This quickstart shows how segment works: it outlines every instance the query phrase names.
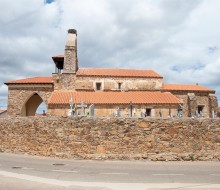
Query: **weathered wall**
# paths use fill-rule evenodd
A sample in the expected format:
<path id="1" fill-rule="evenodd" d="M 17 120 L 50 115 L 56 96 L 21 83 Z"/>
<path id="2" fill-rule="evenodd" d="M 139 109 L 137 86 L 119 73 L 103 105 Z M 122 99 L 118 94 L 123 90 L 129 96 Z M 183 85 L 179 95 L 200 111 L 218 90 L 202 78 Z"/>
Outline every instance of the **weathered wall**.
<path id="1" fill-rule="evenodd" d="M 27 101 L 36 93 L 41 97 L 43 101 L 46 105 L 48 104 L 48 100 L 53 90 L 53 85 L 33 85 L 35 84 L 29 85 L 25 85 L 21 84 L 23 85 L 9 85 L 8 98 L 8 115 L 10 116 L 15 115 L 19 116 L 21 115 L 23 111 Z"/>
<path id="2" fill-rule="evenodd" d="M 110 77 L 106 78 L 102 77 L 77 77 L 77 76 L 73 74 L 65 73 L 61 74 L 53 73 L 54 89 L 57 90 L 78 90 L 95 91 L 96 89 L 96 84 L 97 82 L 103 84 L 101 85 L 101 89 L 102 91 L 117 90 L 160 90 L 162 86 L 163 80 L 162 78 L 134 78 L 114 77 L 116 78 Z M 119 83 L 121 83 L 121 89 L 117 88 Z"/>
<path id="3" fill-rule="evenodd" d="M 160 117 L 167 118 L 171 115 L 173 116 L 177 115 L 177 105 L 163 105 L 161 104 L 155 105 L 145 104 L 147 105 L 141 104 L 143 105 L 133 105 L 132 108 L 133 106 L 132 112 L 134 117 L 138 117 L 139 118 L 143 115 L 140 113 L 145 113 L 146 111 L 146 109 L 151 109 L 151 113 L 150 117 Z M 114 116 L 116 112 L 117 107 L 121 108 L 120 109 L 120 113 L 121 117 L 128 117 L 130 116 L 130 112 L 129 105 L 107 105 L 109 106 L 103 105 L 96 105 L 95 108 L 95 114 L 98 116 Z M 135 112 L 135 116 L 134 114 Z"/>
<path id="4" fill-rule="evenodd" d="M 66 73 L 76 73 L 76 72 L 78 68 L 77 51 L 77 31 L 74 29 L 69 29 L 68 31 L 66 43 L 65 48 L 64 61 L 63 72 Z"/>
<path id="5" fill-rule="evenodd" d="M 162 78 L 138 78 L 112 77 L 81 77 L 74 75 L 76 74 L 68 73 L 63 73 L 61 74 L 55 73 L 52 74 L 54 85 L 54 89 L 57 90 L 62 90 L 60 89 L 67 90 L 88 91 L 96 91 L 96 83 L 101 83 L 101 91 L 107 91 L 126 90 L 159 90 L 162 88 L 163 80 Z M 119 90 L 118 84 L 121 83 L 121 87 Z"/>
<path id="6" fill-rule="evenodd" d="M 188 117 L 189 108 L 188 101 L 188 97 L 187 93 L 183 92 L 182 92 L 176 91 L 178 92 L 170 92 L 177 97 L 180 101 L 182 104 L 183 102 L 183 117 Z"/>
<path id="7" fill-rule="evenodd" d="M 160 90 L 162 87 L 163 79 L 161 78 L 135 78 L 129 77 L 131 78 L 119 77 L 77 77 L 76 83 L 75 86 L 76 90 L 96 90 L 96 85 L 95 85 L 97 82 L 102 84 L 102 90 L 104 91 L 115 90 L 119 90 L 118 86 L 118 83 L 121 83 L 121 88 L 120 90 Z"/>
<path id="8" fill-rule="evenodd" d="M 196 115 L 197 105 L 197 95 L 196 97 L 195 93 L 188 93 L 188 108 L 189 106 L 188 115 L 190 117 L 192 117 Z M 209 106 L 209 105 L 210 104 L 206 105 Z"/>
<path id="9" fill-rule="evenodd" d="M 210 116 L 211 118 L 211 113 L 213 109 L 215 112 L 216 115 L 218 111 L 218 100 L 216 95 L 214 94 L 209 94 L 209 99 L 210 107 L 209 105 L 210 109 Z"/>
<path id="10" fill-rule="evenodd" d="M 76 76 L 73 74 L 67 73 L 63 73 L 61 76 L 61 86 L 62 90 L 75 90 L 75 84 Z"/>
<path id="11" fill-rule="evenodd" d="M 54 91 L 59 90 L 63 89 L 62 88 L 62 74 L 58 73 L 52 73 L 52 78 L 54 85 Z"/>
<path id="12" fill-rule="evenodd" d="M 75 90 L 76 86 L 76 75 L 72 73 L 64 73 L 60 74 L 56 73 L 54 73 L 53 72 L 52 77 L 54 84 L 54 88 L 55 92 L 57 90 Z"/>
<path id="13" fill-rule="evenodd" d="M 171 93 L 177 97 L 183 104 L 183 117 L 191 117 L 196 115 L 196 111 L 198 108 L 198 106 L 204 106 L 203 112 L 203 116 L 206 117 L 212 117 L 211 112 L 213 108 L 216 113 L 217 111 L 218 105 L 218 101 L 216 95 L 214 94 L 210 94 L 207 92 L 192 92 L 190 93 L 186 91 L 171 91 Z"/>
<path id="14" fill-rule="evenodd" d="M 171 115 L 174 117 L 177 115 L 177 111 L 178 105 L 167 105 L 158 104 L 156 105 L 144 104 L 140 105 L 140 104 L 135 105 L 135 104 L 131 107 L 133 107 L 132 111 L 135 117 L 141 117 L 141 113 L 146 111 L 146 108 L 151 110 L 151 117 L 161 117 L 166 118 Z M 105 116 L 110 117 L 114 116 L 118 107 L 120 108 L 120 113 L 121 117 L 129 117 L 130 113 L 129 104 L 125 105 L 124 103 L 123 105 L 117 104 L 113 105 L 109 105 L 105 104 L 107 105 L 94 105 L 95 116 Z M 63 105 L 59 106 L 53 105 L 49 105 L 48 114 L 50 115 L 63 116 L 67 116 L 70 109 L 69 105 Z M 89 106 L 91 105 L 87 105 L 87 109 L 86 107 L 85 112 L 86 114 L 89 110 Z M 81 109 L 79 108 L 77 110 L 79 116 L 81 113 Z"/>
<path id="15" fill-rule="evenodd" d="M 86 159 L 139 159 L 162 160 L 220 160 L 220 120 L 202 119 L 197 120 L 193 119 L 176 120 L 168 119 L 145 119 L 99 118 L 86 118 L 44 117 L 16 117 L 0 119 L 0 151 L 5 152 L 21 152 L 33 155 Z"/>

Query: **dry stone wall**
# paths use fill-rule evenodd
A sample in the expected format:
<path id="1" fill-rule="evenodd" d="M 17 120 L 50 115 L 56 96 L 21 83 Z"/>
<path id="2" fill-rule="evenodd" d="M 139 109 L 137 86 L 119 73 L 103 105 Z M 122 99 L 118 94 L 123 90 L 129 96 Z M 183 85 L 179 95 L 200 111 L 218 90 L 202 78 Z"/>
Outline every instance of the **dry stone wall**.
<path id="1" fill-rule="evenodd" d="M 69 118 L 65 117 L 12 117 L 0 119 L 0 151 L 5 152 L 26 153 L 24 154 L 67 158 L 86 159 L 119 159 L 123 160 L 134 159 L 144 159 L 157 161 L 174 160 L 220 160 L 220 119 L 202 119 L 153 119 L 109 118 L 100 118 L 78 117 Z"/>

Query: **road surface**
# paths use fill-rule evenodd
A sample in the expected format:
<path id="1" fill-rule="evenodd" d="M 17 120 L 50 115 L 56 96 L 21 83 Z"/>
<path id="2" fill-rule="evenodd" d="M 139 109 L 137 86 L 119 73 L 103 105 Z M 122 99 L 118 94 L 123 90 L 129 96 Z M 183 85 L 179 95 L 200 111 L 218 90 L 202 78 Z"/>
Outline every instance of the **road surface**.
<path id="1" fill-rule="evenodd" d="M 214 189 L 212 190 L 220 189 L 220 162 L 163 162 L 141 161 L 92 161 L 68 160 L 51 158 L 35 157 L 13 154 L 0 153 L 0 190 L 31 190 L 42 190 L 46 189 L 57 190 L 125 190 L 142 190 L 179 189 Z"/>

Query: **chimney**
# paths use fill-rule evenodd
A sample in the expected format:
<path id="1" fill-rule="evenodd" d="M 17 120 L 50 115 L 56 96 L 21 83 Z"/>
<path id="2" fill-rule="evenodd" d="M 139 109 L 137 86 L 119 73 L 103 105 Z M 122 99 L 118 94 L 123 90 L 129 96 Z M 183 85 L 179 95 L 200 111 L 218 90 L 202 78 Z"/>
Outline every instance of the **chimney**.
<path id="1" fill-rule="evenodd" d="M 65 49 L 64 60 L 64 64 L 63 73 L 76 73 L 78 69 L 77 49 L 77 31 L 74 29 L 69 29 L 68 31 L 66 43 Z"/>

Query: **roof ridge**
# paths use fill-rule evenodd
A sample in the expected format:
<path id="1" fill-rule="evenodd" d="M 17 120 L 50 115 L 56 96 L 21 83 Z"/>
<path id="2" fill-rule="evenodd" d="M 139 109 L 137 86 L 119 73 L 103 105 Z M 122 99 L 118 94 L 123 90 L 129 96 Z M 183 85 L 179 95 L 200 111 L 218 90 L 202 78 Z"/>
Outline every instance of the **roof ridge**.
<path id="1" fill-rule="evenodd" d="M 153 71 L 156 72 L 154 70 L 150 69 L 140 69 L 126 68 L 109 68 L 95 67 L 84 67 L 86 68 L 81 67 L 80 69 L 79 67 L 79 71 L 81 69 L 99 69 L 114 70 L 130 70 L 145 71 Z"/>
<path id="2" fill-rule="evenodd" d="M 33 77 L 28 77 L 26 78 L 14 79 L 17 80 L 29 79 L 34 78 L 53 78 L 50 76 L 35 76 Z M 9 81 L 13 81 L 15 80 L 11 80 Z"/>
<path id="3" fill-rule="evenodd" d="M 164 85 L 191 85 L 202 86 L 198 84 L 191 84 L 193 83 L 188 84 L 184 83 L 185 84 L 180 83 L 182 84 L 178 83 L 164 83 Z"/>

